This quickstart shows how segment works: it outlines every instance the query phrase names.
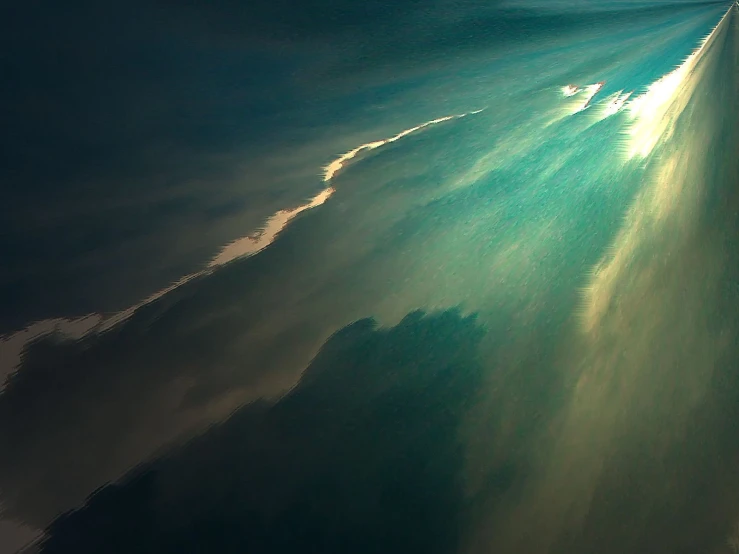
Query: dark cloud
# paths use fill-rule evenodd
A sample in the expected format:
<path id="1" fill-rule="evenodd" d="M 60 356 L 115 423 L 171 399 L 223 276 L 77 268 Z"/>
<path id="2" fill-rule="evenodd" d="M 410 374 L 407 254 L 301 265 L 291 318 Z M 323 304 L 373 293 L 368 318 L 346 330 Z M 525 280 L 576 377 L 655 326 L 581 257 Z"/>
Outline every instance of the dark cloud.
<path id="1" fill-rule="evenodd" d="M 109 485 L 94 495 L 84 509 L 62 517 L 51 525 L 42 552 L 247 552 L 412 552 L 453 553 L 457 548 L 463 524 L 465 498 L 460 481 L 465 459 L 458 432 L 470 399 L 481 385 L 482 369 L 477 355 L 483 332 L 471 317 L 463 318 L 453 311 L 433 315 L 411 314 L 393 329 L 377 329 L 372 320 L 362 320 L 338 332 L 325 345 L 307 369 L 300 386 L 274 406 L 258 403 L 240 410 L 230 419 L 166 458 L 140 468 L 120 485 Z M 511 470 L 497 478 L 500 492 L 512 477 Z"/>

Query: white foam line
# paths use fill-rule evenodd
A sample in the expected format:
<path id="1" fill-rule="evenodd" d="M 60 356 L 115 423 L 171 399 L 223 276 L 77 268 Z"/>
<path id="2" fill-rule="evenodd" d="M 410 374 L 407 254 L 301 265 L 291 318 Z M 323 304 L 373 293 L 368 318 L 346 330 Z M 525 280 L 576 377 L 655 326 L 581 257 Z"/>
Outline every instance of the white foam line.
<path id="1" fill-rule="evenodd" d="M 595 121 L 601 121 L 618 113 L 625 109 L 627 100 L 632 96 L 633 91 L 625 93 L 621 90 L 609 96 L 601 102 L 594 106 L 593 115 Z"/>
<path id="2" fill-rule="evenodd" d="M 562 95 L 567 98 L 573 98 L 577 97 L 577 101 L 571 108 L 571 115 L 573 115 L 589 108 L 595 95 L 602 89 L 605 83 L 600 81 L 599 83 L 591 84 L 581 88 L 575 85 L 570 84 L 561 88 Z M 569 103 L 571 106 L 572 102 Z"/>
<path id="3" fill-rule="evenodd" d="M 562 87 L 561 92 L 562 90 L 562 94 L 566 97 L 571 97 L 578 93 L 581 90 L 575 85 L 569 85 Z"/>
<path id="4" fill-rule="evenodd" d="M 376 149 L 386 144 L 394 142 L 410 134 L 429 126 L 457 118 L 463 117 L 468 114 L 447 116 L 432 120 L 401 132 L 394 136 L 386 139 L 370 142 L 357 147 L 343 154 L 324 168 L 324 181 L 328 182 L 334 177 L 337 172 L 343 168 L 344 164 L 352 159 L 362 151 Z M 478 113 L 483 110 L 479 110 L 471 113 Z"/>
<path id="5" fill-rule="evenodd" d="M 361 152 L 373 150 L 433 125 L 479 113 L 484 109 L 480 109 L 462 114 L 446 116 L 429 121 L 403 131 L 391 137 L 363 144 L 339 156 L 323 169 L 322 179 L 326 187 L 306 203 L 291 209 L 280 210 L 268 218 L 265 223 L 257 232 L 233 241 L 222 248 L 204 269 L 184 276 L 175 282 L 149 296 L 138 303 L 117 313 L 106 316 L 95 313 L 72 319 L 58 318 L 38 321 L 30 324 L 22 330 L 0 337 L 0 394 L 4 390 L 7 380 L 20 366 L 22 356 L 28 344 L 45 336 L 54 334 L 63 340 L 78 340 L 88 335 L 105 332 L 130 318 L 138 309 L 157 300 L 190 281 L 211 274 L 218 268 L 233 261 L 254 255 L 268 247 L 296 216 L 301 213 L 324 204 L 333 194 L 335 190 L 331 183 L 337 173 Z"/>

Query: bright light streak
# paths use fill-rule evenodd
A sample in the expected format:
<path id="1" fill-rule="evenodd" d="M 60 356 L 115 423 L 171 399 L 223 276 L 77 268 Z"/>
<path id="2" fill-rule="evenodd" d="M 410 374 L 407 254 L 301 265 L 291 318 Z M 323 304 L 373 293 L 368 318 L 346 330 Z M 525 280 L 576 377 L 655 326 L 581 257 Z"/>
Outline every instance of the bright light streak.
<path id="1" fill-rule="evenodd" d="M 688 227 L 689 207 L 696 203 L 697 187 L 688 185 L 701 180 L 695 172 L 706 164 L 707 153 L 701 150 L 701 133 L 706 133 L 706 129 L 692 128 L 688 138 L 683 138 L 683 152 L 661 156 L 654 167 L 650 183 L 635 200 L 625 217 L 624 224 L 607 254 L 594 268 L 584 295 L 585 301 L 582 316 L 584 328 L 589 331 L 597 329 L 616 296 L 616 289 L 631 266 L 638 250 L 649 235 L 678 213 L 684 218 L 678 228 Z M 691 55 L 678 67 L 649 86 L 646 92 L 627 104 L 633 121 L 627 130 L 627 158 L 648 156 L 657 145 L 670 139 L 678 126 L 678 119 L 688 107 L 701 80 L 706 65 L 699 63 L 703 54 L 729 13 L 728 11 L 718 24 Z M 649 276 L 645 273 L 641 276 L 646 280 Z M 632 276 L 632 286 L 636 286 Z"/>
<path id="2" fill-rule="evenodd" d="M 642 158 L 647 157 L 659 142 L 669 139 L 672 134 L 675 119 L 683 111 L 699 80 L 695 78 L 690 78 L 707 46 L 716 35 L 716 31 L 730 12 L 731 8 L 699 45 L 679 66 L 650 85 L 644 93 L 629 102 L 628 107 L 632 122 L 628 130 L 629 135 L 627 153 L 629 159 L 638 156 Z"/>
<path id="3" fill-rule="evenodd" d="M 396 141 L 421 129 L 447 121 L 464 117 L 468 115 L 479 113 L 484 110 L 476 110 L 476 111 L 458 115 L 447 116 L 435 119 L 403 131 L 389 138 L 371 142 L 361 145 L 343 154 L 326 166 L 324 170 L 324 181 L 328 182 L 344 167 L 345 163 L 356 157 L 360 152 L 373 150 L 382 146 Z"/>

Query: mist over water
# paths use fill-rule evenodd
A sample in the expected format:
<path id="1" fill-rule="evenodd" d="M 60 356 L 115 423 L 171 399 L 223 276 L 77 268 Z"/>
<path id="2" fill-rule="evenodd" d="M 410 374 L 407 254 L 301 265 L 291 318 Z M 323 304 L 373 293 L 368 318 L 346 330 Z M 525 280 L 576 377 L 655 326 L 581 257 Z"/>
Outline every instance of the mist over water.
<path id="1" fill-rule="evenodd" d="M 659 144 L 645 159 L 643 183 L 625 215 L 620 229 L 587 280 L 571 350 L 555 361 L 567 382 L 564 404 L 553 428 L 544 433 L 534 475 L 523 487 L 502 524 L 484 532 L 490 541 L 472 549 L 484 551 L 493 543 L 496 551 L 669 552 L 723 551 L 722 529 L 730 529 L 736 512 L 737 467 L 736 463 L 737 265 L 733 258 L 737 229 L 736 185 L 739 172 L 737 157 L 737 12 L 732 7 L 668 96 L 652 99 L 654 113 L 646 123 L 660 132 Z M 637 114 L 629 140 L 633 140 L 641 123 Z M 710 527 L 716 535 L 713 543 L 707 536 Z"/>

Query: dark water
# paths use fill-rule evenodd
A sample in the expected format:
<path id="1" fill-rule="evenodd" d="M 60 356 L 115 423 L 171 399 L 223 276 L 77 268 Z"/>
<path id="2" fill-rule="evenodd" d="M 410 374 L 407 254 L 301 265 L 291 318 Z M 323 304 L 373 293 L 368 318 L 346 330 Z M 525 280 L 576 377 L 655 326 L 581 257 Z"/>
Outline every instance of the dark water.
<path id="1" fill-rule="evenodd" d="M 86 509 L 55 521 L 43 552 L 292 552 L 298 550 L 313 552 L 449 552 L 455 550 L 462 528 L 465 500 L 459 477 L 464 464 L 464 452 L 457 435 L 466 402 L 482 382 L 477 350 L 483 333 L 473 318 L 447 312 L 437 315 L 411 314 L 393 329 L 381 330 L 370 320 L 362 320 L 334 335 L 307 369 L 301 386 L 274 406 L 258 403 L 241 409 L 227 421 L 166 458 L 139 468 L 136 476 L 124 485 L 110 486 L 96 495 Z M 504 491 L 513 477 L 502 473 L 497 484 Z"/>

